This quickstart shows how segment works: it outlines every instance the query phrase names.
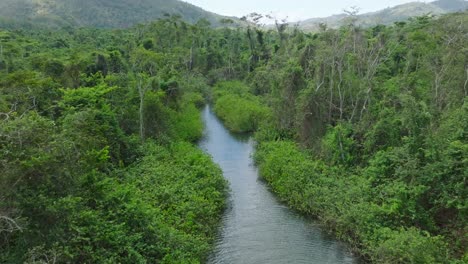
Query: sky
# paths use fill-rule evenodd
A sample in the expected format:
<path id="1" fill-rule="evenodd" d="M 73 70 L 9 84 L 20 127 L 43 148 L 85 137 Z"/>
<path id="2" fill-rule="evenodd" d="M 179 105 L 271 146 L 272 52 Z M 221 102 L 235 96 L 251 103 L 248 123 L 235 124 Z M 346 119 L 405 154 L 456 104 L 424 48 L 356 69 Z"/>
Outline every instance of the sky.
<path id="1" fill-rule="evenodd" d="M 286 19 L 291 22 L 308 19 L 308 18 L 325 17 L 335 14 L 343 13 L 343 10 L 354 6 L 359 8 L 360 13 L 370 12 L 410 2 L 419 1 L 417 0 L 185 0 L 185 1 L 200 7 L 206 10 L 223 15 L 240 17 L 253 12 L 264 14 L 271 14 L 280 19 Z M 421 0 L 418 2 L 431 2 Z"/>

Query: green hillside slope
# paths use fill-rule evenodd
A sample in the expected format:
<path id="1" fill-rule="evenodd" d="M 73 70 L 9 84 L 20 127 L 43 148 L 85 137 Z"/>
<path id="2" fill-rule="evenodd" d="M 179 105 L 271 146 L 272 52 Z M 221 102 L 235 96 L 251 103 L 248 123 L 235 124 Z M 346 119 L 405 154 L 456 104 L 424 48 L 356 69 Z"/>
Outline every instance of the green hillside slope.
<path id="1" fill-rule="evenodd" d="M 427 14 L 438 15 L 466 10 L 468 7 L 468 2 L 463 0 L 439 0 L 430 3 L 418 2 L 413 2 L 383 9 L 375 12 L 365 13 L 357 16 L 356 18 L 359 25 L 366 27 L 374 26 L 380 24 L 390 25 L 395 22 L 407 20 L 412 17 L 422 16 Z M 343 14 L 322 18 L 313 18 L 300 22 L 299 25 L 301 29 L 309 31 L 317 31 L 320 24 L 325 24 L 331 28 L 337 28 L 346 24 L 349 23 L 350 16 Z"/>
<path id="2" fill-rule="evenodd" d="M 138 23 L 151 21 L 169 15 L 180 15 L 185 21 L 193 23 L 204 17 L 214 25 L 219 25 L 220 21 L 223 17 L 182 1 L 174 0 L 2 0 L 0 3 L 0 17 L 4 23 L 8 23 L 13 24 L 17 21 L 35 24 L 45 24 L 51 26 L 88 26 L 106 28 L 120 28 L 129 27 Z"/>

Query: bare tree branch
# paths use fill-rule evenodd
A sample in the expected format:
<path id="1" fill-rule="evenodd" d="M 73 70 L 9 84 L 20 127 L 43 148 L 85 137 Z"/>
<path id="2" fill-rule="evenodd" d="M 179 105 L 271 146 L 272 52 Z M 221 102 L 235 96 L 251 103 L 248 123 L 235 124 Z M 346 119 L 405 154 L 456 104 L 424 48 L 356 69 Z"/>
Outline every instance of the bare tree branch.
<path id="1" fill-rule="evenodd" d="M 9 233 L 19 230 L 17 231 L 22 231 L 22 228 L 17 224 L 15 220 L 11 218 L 6 216 L 0 215 L 0 233 L 3 232 L 11 232 Z"/>

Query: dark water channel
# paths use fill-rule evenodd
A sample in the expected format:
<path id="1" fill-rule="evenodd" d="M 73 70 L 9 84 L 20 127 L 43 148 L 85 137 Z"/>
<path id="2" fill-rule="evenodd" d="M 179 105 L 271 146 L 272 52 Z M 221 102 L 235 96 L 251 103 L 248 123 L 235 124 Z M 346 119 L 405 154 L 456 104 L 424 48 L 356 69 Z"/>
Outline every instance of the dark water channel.
<path id="1" fill-rule="evenodd" d="M 229 205 L 223 217 L 223 221 L 214 251 L 209 258 L 208 263 L 245 264 L 273 264 L 306 263 L 310 264 L 341 263 L 359 263 L 345 247 L 320 229 L 319 225 L 306 219 L 280 203 L 270 191 L 265 183 L 259 178 L 257 168 L 252 164 L 253 142 L 249 136 L 239 136 L 229 133 L 207 105 L 202 114 L 205 122 L 205 137 L 199 144 L 200 148 L 211 155 L 216 163 L 220 165 L 230 185 Z"/>

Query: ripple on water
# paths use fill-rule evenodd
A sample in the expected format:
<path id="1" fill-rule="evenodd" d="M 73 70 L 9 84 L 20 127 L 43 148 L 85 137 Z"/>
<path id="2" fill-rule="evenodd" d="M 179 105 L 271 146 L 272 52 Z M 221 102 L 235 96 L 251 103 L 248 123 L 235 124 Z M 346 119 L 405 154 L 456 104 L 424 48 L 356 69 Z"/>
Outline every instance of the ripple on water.
<path id="1" fill-rule="evenodd" d="M 207 107 L 204 111 L 203 116 L 206 126 L 205 137 L 199 147 L 212 156 L 222 169 L 225 177 L 229 181 L 231 190 L 228 207 L 222 219 L 222 226 L 217 239 L 215 248 L 209 258 L 207 263 L 220 264 L 248 264 L 305 263 L 309 264 L 344 263 L 358 263 L 343 245 L 324 233 L 317 225 L 292 211 L 278 201 L 268 189 L 264 182 L 259 180 L 257 170 L 253 164 L 252 159 L 253 147 L 252 140 L 237 139 L 230 134 Z"/>

